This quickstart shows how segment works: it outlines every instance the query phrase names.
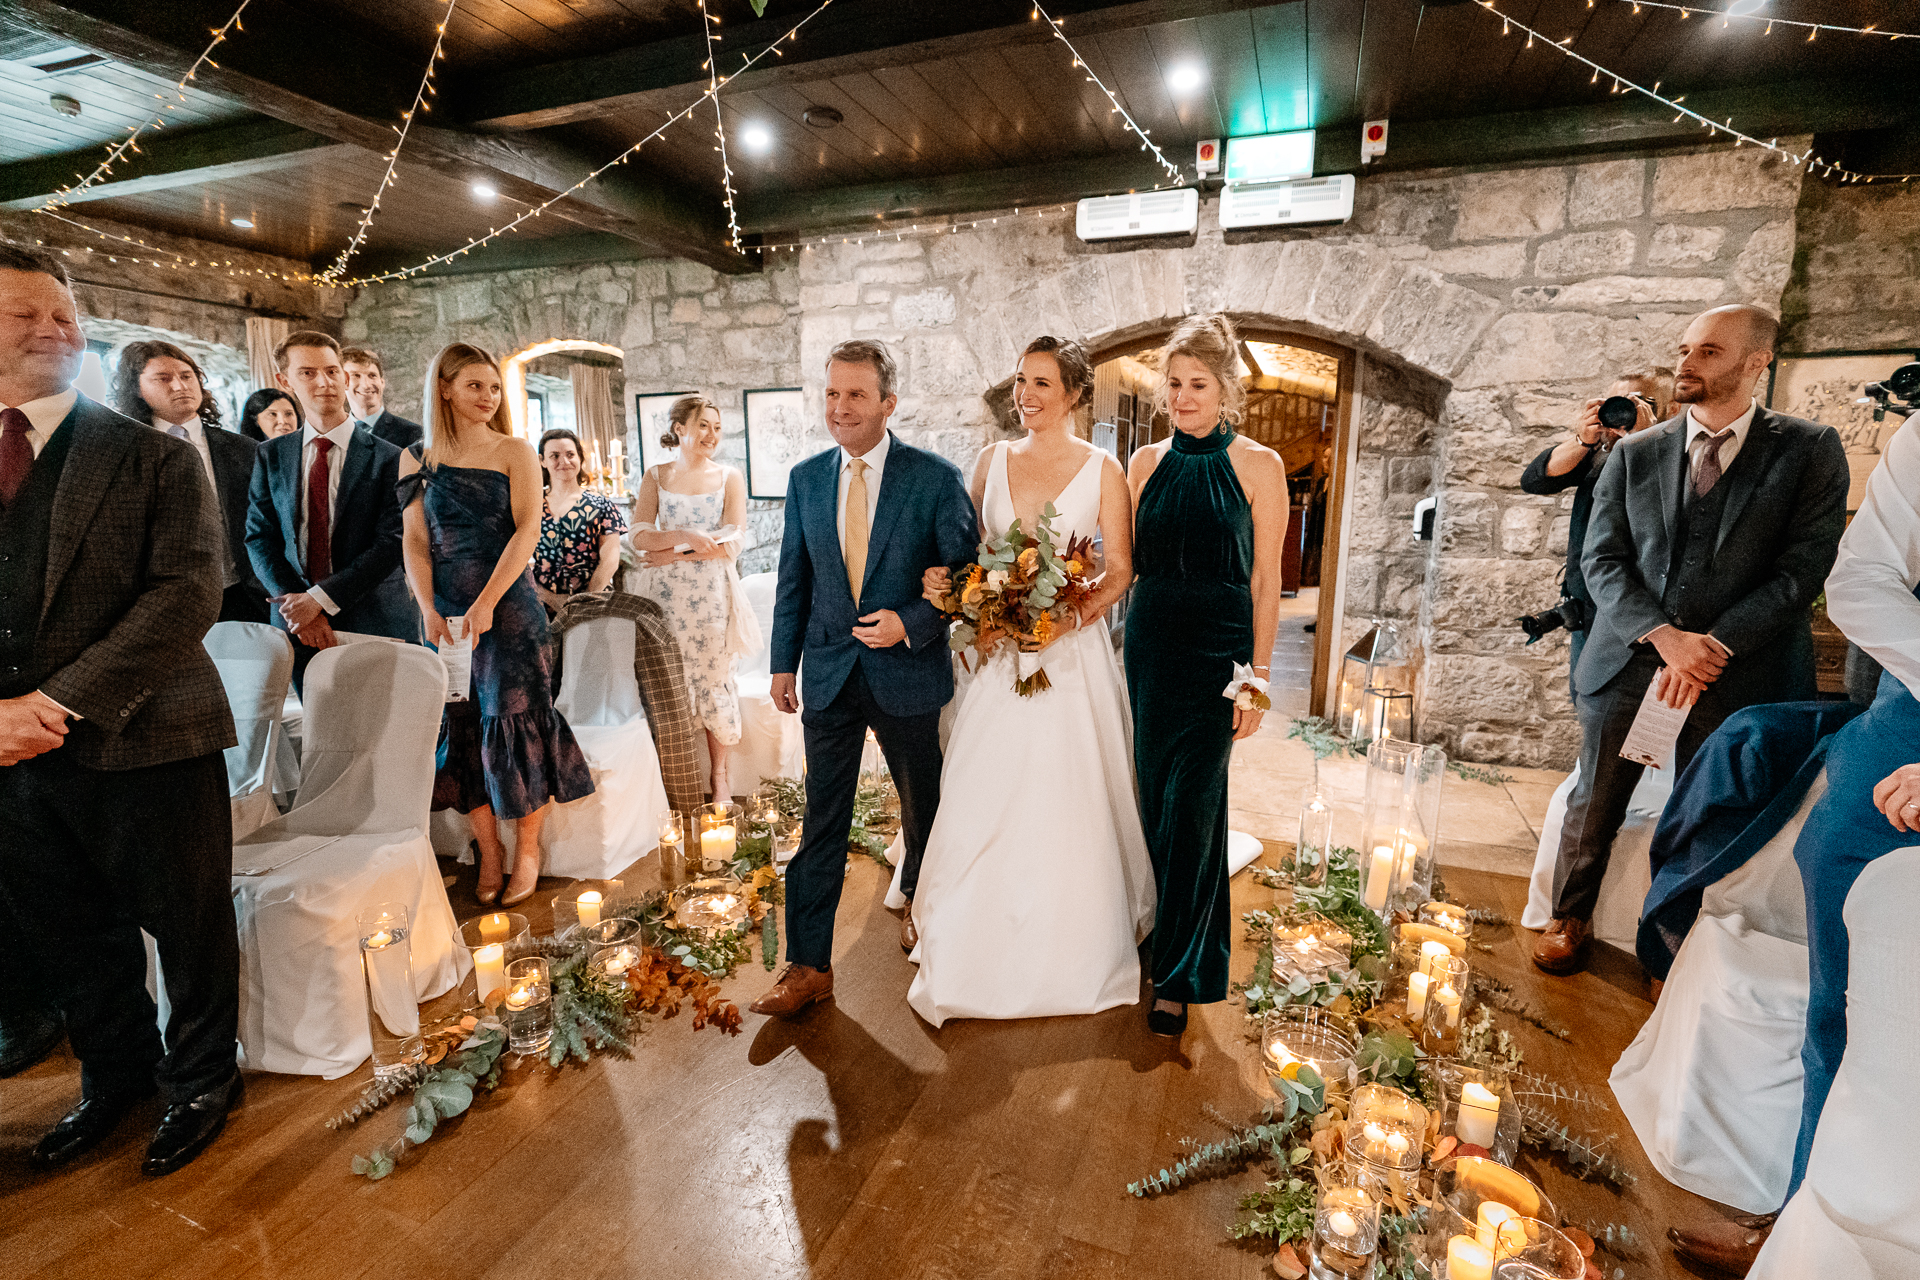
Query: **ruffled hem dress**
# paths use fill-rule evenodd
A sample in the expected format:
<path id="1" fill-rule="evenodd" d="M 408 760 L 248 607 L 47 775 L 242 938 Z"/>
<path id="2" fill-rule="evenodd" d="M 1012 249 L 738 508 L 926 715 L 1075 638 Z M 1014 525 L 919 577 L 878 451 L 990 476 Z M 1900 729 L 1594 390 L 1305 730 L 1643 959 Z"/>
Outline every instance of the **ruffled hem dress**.
<path id="1" fill-rule="evenodd" d="M 492 626 L 473 646 L 471 699 L 447 704 L 439 737 L 433 807 L 466 813 L 489 806 L 498 820 L 513 820 L 533 814 L 551 799 L 566 803 L 595 791 L 587 761 L 568 724 L 553 703 L 548 619 L 527 572 L 508 589 L 495 607 Z M 509 477 L 494 470 L 427 464 L 398 483 L 401 506 L 422 500 L 430 537 L 435 607 L 442 617 L 461 617 L 486 586 L 515 531 Z"/>

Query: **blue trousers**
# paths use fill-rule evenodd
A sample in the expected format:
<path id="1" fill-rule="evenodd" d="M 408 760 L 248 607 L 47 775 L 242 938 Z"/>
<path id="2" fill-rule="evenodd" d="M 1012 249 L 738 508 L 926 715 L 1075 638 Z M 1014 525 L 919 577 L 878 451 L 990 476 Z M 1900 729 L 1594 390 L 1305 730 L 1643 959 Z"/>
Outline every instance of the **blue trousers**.
<path id="1" fill-rule="evenodd" d="M 1861 871 L 1871 862 L 1895 850 L 1920 845 L 1920 835 L 1896 831 L 1872 801 L 1873 788 L 1900 767 L 1920 761 L 1920 705 L 1899 679 L 1883 674 L 1874 704 L 1832 738 L 1827 758 L 1828 790 L 1813 810 L 1796 843 L 1793 855 L 1802 872 L 1807 908 L 1810 993 L 1802 1057 L 1805 1075 L 1801 1121 L 1788 1193 L 1789 1199 L 1802 1183 L 1818 1121 L 1846 1047 L 1849 938 L 1843 914 L 1846 899 Z"/>

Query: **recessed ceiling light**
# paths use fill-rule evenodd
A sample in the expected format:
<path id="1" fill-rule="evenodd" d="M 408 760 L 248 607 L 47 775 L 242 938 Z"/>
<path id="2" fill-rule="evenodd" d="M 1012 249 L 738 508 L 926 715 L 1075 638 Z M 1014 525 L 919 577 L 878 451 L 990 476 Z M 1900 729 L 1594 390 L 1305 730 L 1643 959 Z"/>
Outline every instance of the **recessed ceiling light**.
<path id="1" fill-rule="evenodd" d="M 491 202 L 497 198 L 499 193 L 496 187 L 484 180 L 477 180 L 470 184 L 471 194 L 478 200 L 482 202 Z"/>
<path id="2" fill-rule="evenodd" d="M 837 109 L 830 106 L 817 105 L 806 108 L 803 114 L 803 121 L 809 126 L 822 129 L 832 128 L 844 122 L 843 114 Z"/>
<path id="3" fill-rule="evenodd" d="M 230 224 L 236 228 L 250 230 L 255 227 L 255 223 L 249 218 L 242 216 L 235 216 L 229 219 Z"/>
<path id="4" fill-rule="evenodd" d="M 772 135 L 764 126 L 755 124 L 745 127 L 740 136 L 741 144 L 750 152 L 763 153 L 770 149 L 772 142 Z"/>
<path id="5" fill-rule="evenodd" d="M 79 100 L 69 95 L 60 93 L 55 93 L 50 95 L 49 101 L 51 108 L 59 114 L 69 117 L 77 117 L 82 113 L 83 107 Z"/>
<path id="6" fill-rule="evenodd" d="M 1173 67 L 1167 78 L 1168 85 L 1177 92 L 1189 92 L 1199 87 L 1205 79 L 1205 74 L 1200 65 L 1193 63 L 1185 63 Z"/>

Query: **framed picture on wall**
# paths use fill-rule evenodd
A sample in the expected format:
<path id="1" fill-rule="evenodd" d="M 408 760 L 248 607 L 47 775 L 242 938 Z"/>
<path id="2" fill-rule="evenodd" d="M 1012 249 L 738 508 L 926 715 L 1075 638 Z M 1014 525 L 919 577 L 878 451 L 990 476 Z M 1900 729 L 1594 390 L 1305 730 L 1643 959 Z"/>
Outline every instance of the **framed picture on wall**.
<path id="1" fill-rule="evenodd" d="M 1851 477 L 1847 510 L 1856 511 L 1864 499 L 1866 480 L 1879 460 L 1882 449 L 1906 419 L 1891 411 L 1879 422 L 1873 421 L 1874 404 L 1859 404 L 1864 384 L 1883 380 L 1897 368 L 1920 357 L 1913 349 L 1882 351 L 1838 351 L 1822 353 L 1782 353 L 1770 371 L 1767 405 L 1778 411 L 1833 426 L 1839 432 L 1847 452 Z"/>
<path id="2" fill-rule="evenodd" d="M 635 395 L 635 416 L 638 443 L 637 458 L 638 466 L 634 469 L 633 484 L 636 489 L 641 476 L 653 466 L 677 456 L 677 451 L 662 444 L 660 437 L 671 428 L 670 412 L 672 405 L 681 398 L 698 393 L 687 391 Z"/>
<path id="3" fill-rule="evenodd" d="M 753 499 L 784 499 L 787 492 L 789 469 L 804 457 L 806 433 L 803 393 L 800 388 L 747 389 L 743 396 L 746 430 L 748 496 Z"/>

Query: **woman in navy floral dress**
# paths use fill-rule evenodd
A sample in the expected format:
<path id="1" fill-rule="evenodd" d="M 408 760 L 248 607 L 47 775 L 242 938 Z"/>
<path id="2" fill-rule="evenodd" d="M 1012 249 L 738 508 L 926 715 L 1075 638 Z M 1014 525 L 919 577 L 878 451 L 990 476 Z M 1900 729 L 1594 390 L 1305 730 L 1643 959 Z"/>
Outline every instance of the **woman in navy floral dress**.
<path id="1" fill-rule="evenodd" d="M 620 535 L 627 531 L 627 521 L 619 505 L 604 495 L 584 490 L 579 482 L 583 454 L 577 435 L 568 429 L 548 430 L 540 440 L 539 450 L 546 480 L 540 539 L 533 556 L 532 570 L 537 590 L 550 615 L 558 612 L 569 595 L 604 591 L 611 585 L 620 565 Z"/>
<path id="2" fill-rule="evenodd" d="M 470 699 L 447 704 L 441 731 L 433 804 L 469 814 L 480 856 L 478 898 L 488 905 L 501 896 L 506 857 L 497 822 L 515 823 L 516 860 L 503 905 L 519 903 L 535 892 L 541 861 L 539 843 L 550 800 L 571 801 L 594 792 L 588 765 L 568 725 L 552 703 L 547 619 L 527 570 L 540 530 L 541 490 L 538 459 L 527 443 L 514 437 L 504 409 L 499 369 L 488 353 L 467 344 L 452 344 L 437 357 L 428 375 L 423 400 L 424 441 L 403 454 L 400 467 L 406 571 L 430 645 L 451 642 L 447 619 L 463 617 L 473 642 Z"/>

